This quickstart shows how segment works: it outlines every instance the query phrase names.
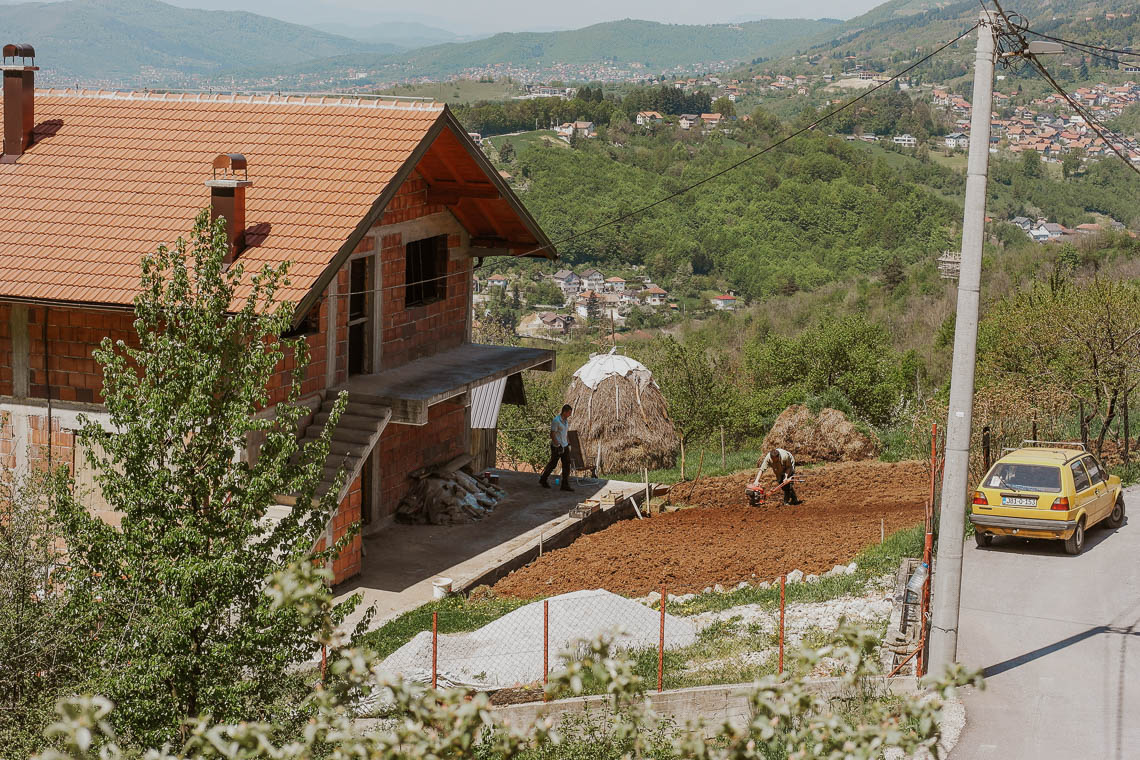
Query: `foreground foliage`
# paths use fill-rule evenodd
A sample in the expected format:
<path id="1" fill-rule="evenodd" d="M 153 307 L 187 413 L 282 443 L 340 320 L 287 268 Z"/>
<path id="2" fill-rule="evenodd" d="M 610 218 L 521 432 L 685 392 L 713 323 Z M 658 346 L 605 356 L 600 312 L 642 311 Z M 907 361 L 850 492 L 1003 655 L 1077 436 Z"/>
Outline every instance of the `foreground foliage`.
<path id="1" fill-rule="evenodd" d="M 298 760 L 316 757 L 437 758 L 579 757 L 559 751 L 580 745 L 586 737 L 563 733 L 548 722 L 524 731 L 504 725 L 490 708 L 486 695 L 471 696 L 460 689 L 438 691 L 398 680 L 385 680 L 375 675 L 376 657 L 366 650 L 345 650 L 332 666 L 335 679 L 325 688 L 317 688 L 298 707 L 309 719 L 300 735 L 288 740 L 276 740 L 274 725 L 255 722 L 224 724 L 198 717 L 187 722 L 186 740 L 177 748 L 155 748 L 146 754 L 153 760 L 201 760 L 205 758 Z M 976 679 L 958 669 L 932 681 L 928 693 L 894 703 L 874 702 L 857 712 L 833 710 L 829 699 L 813 691 L 800 679 L 767 678 L 749 698 L 753 718 L 744 730 L 722 725 L 709 740 L 699 731 L 662 731 L 631 661 L 612 653 L 607 640 L 592 641 L 585 655 L 554 676 L 548 688 L 553 697 L 590 691 L 607 695 L 609 712 L 603 731 L 593 738 L 594 757 L 671 757 L 710 760 L 781 757 L 875 759 L 891 746 L 910 752 L 937 744 L 943 700 L 959 685 Z M 37 756 L 39 760 L 117 760 L 126 756 L 113 730 L 114 705 L 103 696 L 61 701 L 58 721 L 48 730 L 54 747 Z M 336 646 L 327 571 L 304 561 L 277 576 L 269 592 L 271 611 L 289 610 L 305 627 L 316 627 L 320 643 Z M 827 656 L 844 662 L 841 693 L 856 694 L 874 666 L 875 638 L 845 625 L 838 634 L 839 643 L 800 654 L 807 666 Z M 354 721 L 353 701 L 373 694 L 386 702 L 391 719 L 367 731 Z"/>
<path id="2" fill-rule="evenodd" d="M 312 500 L 343 398 L 318 441 L 299 451 L 298 426 L 307 408 L 296 404 L 307 359 L 305 342 L 278 338 L 290 328 L 292 308 L 274 298 L 286 275 L 283 267 L 246 275 L 240 265 L 225 266 L 225 229 L 201 213 L 190 238 L 143 258 L 141 292 L 135 301 L 137 345 L 105 339 L 94 355 L 104 369 L 103 391 L 110 429 L 83 417 L 77 437 L 108 507 L 121 515 L 121 524 L 114 528 L 89 511 L 89 495 L 60 482 L 53 495 L 68 552 L 68 570 L 56 580 L 71 617 L 88 631 L 91 667 L 75 688 L 105 695 L 118 705 L 111 723 L 132 746 L 187 739 L 185 721 L 209 715 L 218 720 L 264 719 L 286 713 L 278 707 L 308 689 L 297 669 L 317 651 L 314 623 L 305 623 L 292 606 L 271 606 L 264 593 L 265 580 L 299 558 L 331 556 L 331 551 L 311 554 L 335 507 L 336 487 L 317 505 Z M 298 368 L 275 383 L 285 388 L 285 399 L 267 416 L 276 369 L 288 352 Z M 269 514 L 278 494 L 298 494 L 298 505 L 277 522 Z M 255 438 L 264 441 L 255 462 L 236 456 Z"/>

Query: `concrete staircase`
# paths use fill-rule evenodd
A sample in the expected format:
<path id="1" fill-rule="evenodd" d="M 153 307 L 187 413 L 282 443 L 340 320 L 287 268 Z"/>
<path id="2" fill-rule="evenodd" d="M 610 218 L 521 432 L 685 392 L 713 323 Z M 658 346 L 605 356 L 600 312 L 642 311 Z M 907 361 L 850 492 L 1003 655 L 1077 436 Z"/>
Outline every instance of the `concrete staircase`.
<path id="1" fill-rule="evenodd" d="M 315 491 L 315 498 L 321 499 L 332 486 L 337 473 L 342 469 L 346 470 L 346 477 L 341 490 L 337 495 L 338 502 L 343 498 L 350 484 L 363 468 L 365 458 L 372 450 L 382 432 L 392 417 L 392 411 L 389 407 L 376 404 L 351 396 L 348 403 L 332 433 L 329 454 L 326 460 L 321 480 Z M 303 447 L 319 438 L 330 416 L 337 397 L 336 393 L 330 392 L 302 433 L 299 443 Z M 278 496 L 278 503 L 293 507 L 297 502 L 297 494 Z"/>

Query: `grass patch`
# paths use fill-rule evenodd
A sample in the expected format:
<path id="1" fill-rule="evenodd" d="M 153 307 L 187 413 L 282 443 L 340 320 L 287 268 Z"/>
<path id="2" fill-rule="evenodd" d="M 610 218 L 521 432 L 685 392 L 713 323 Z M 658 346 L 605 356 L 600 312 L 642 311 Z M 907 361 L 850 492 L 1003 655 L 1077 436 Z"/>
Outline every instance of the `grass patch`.
<path id="1" fill-rule="evenodd" d="M 745 470 L 756 469 L 757 462 L 764 454 L 759 448 L 727 451 L 724 466 L 722 467 L 719 446 L 704 448 L 704 464 L 700 466 L 701 448 L 697 446 L 686 450 L 685 482 L 695 479 L 699 468 L 702 478 L 730 475 Z M 651 482 L 665 484 L 675 484 L 683 481 L 679 466 L 670 469 L 651 470 L 648 477 Z M 606 478 L 636 482 L 644 481 L 644 472 L 635 473 L 605 473 Z"/>
<path id="2" fill-rule="evenodd" d="M 361 636 L 359 645 L 368 647 L 382 658 L 387 657 L 421 632 L 430 631 L 432 627 L 433 613 L 438 613 L 438 633 L 458 633 L 476 630 L 512 611 L 527 604 L 533 600 L 494 597 L 472 601 L 460 596 L 453 596 L 440 600 L 434 600 L 391 620 L 382 626 Z"/>
<path id="3" fill-rule="evenodd" d="M 868 580 L 893 572 L 904 557 L 921 556 L 924 542 L 924 525 L 919 525 L 890 534 L 883 544 L 871 546 L 859 553 L 854 560 L 858 566 L 856 574 L 821 578 L 816 582 L 788 584 L 785 589 L 785 602 L 823 602 L 843 596 L 863 593 Z M 765 590 L 754 586 L 724 593 L 700 594 L 688 602 L 667 604 L 667 610 L 673 614 L 690 615 L 708 611 L 718 611 L 745 604 L 755 604 L 770 608 L 779 607 L 779 584 Z"/>

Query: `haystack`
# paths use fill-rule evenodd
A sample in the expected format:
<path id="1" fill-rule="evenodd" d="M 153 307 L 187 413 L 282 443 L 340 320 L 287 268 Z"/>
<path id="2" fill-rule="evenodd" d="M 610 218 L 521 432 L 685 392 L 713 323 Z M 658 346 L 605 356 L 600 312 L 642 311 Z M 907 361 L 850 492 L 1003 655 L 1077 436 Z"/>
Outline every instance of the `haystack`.
<path id="1" fill-rule="evenodd" d="M 566 394 L 566 402 L 574 408 L 570 428 L 578 431 L 584 460 L 588 466 L 597 466 L 599 472 L 638 472 L 644 467 L 651 469 L 671 468 L 675 465 L 677 439 L 672 422 L 668 417 L 666 402 L 650 371 L 642 364 L 626 356 L 612 353 L 592 356 L 588 362 L 576 371 Z"/>
<path id="2" fill-rule="evenodd" d="M 792 452 L 798 462 L 832 462 L 864 460 L 877 456 L 881 444 L 873 435 L 869 436 L 860 431 L 838 410 L 825 408 L 816 416 L 804 405 L 793 405 L 784 410 L 778 417 L 763 443 L 763 449 L 781 448 Z"/>

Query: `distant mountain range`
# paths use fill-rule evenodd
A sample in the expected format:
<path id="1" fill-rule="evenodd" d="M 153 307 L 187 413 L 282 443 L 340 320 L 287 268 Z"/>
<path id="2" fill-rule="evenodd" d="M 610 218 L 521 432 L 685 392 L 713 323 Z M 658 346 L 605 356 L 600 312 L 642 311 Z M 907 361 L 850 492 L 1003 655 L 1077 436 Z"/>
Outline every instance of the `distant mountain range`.
<path id="1" fill-rule="evenodd" d="M 277 66 L 353 53 L 387 54 L 398 50 L 397 46 L 368 43 L 249 13 L 184 9 L 154 0 L 65 0 L 61 2 L 8 4 L 3 7 L 3 40 L 33 43 L 41 69 L 40 82 L 61 85 L 79 83 L 136 86 L 144 84 L 169 85 L 240 68 Z"/>
<path id="2" fill-rule="evenodd" d="M 702 25 L 675 25 L 639 20 L 621 20 L 568 31 L 505 33 L 471 42 L 436 45 L 400 55 L 355 54 L 336 59 L 299 64 L 295 69 L 315 77 L 331 76 L 336 70 L 385 70 L 387 76 L 442 77 L 497 67 L 526 67 L 532 70 L 562 65 L 606 64 L 642 70 L 648 75 L 699 63 L 736 62 L 787 54 L 830 37 L 843 26 L 835 20 L 772 20 L 734 24 Z"/>
<path id="3" fill-rule="evenodd" d="M 316 23 L 311 26 L 321 31 L 365 42 L 396 46 L 408 49 L 419 48 L 446 43 L 465 41 L 478 38 L 478 36 L 463 37 L 447 30 L 416 22 L 393 21 L 363 26 L 344 23 Z"/>

